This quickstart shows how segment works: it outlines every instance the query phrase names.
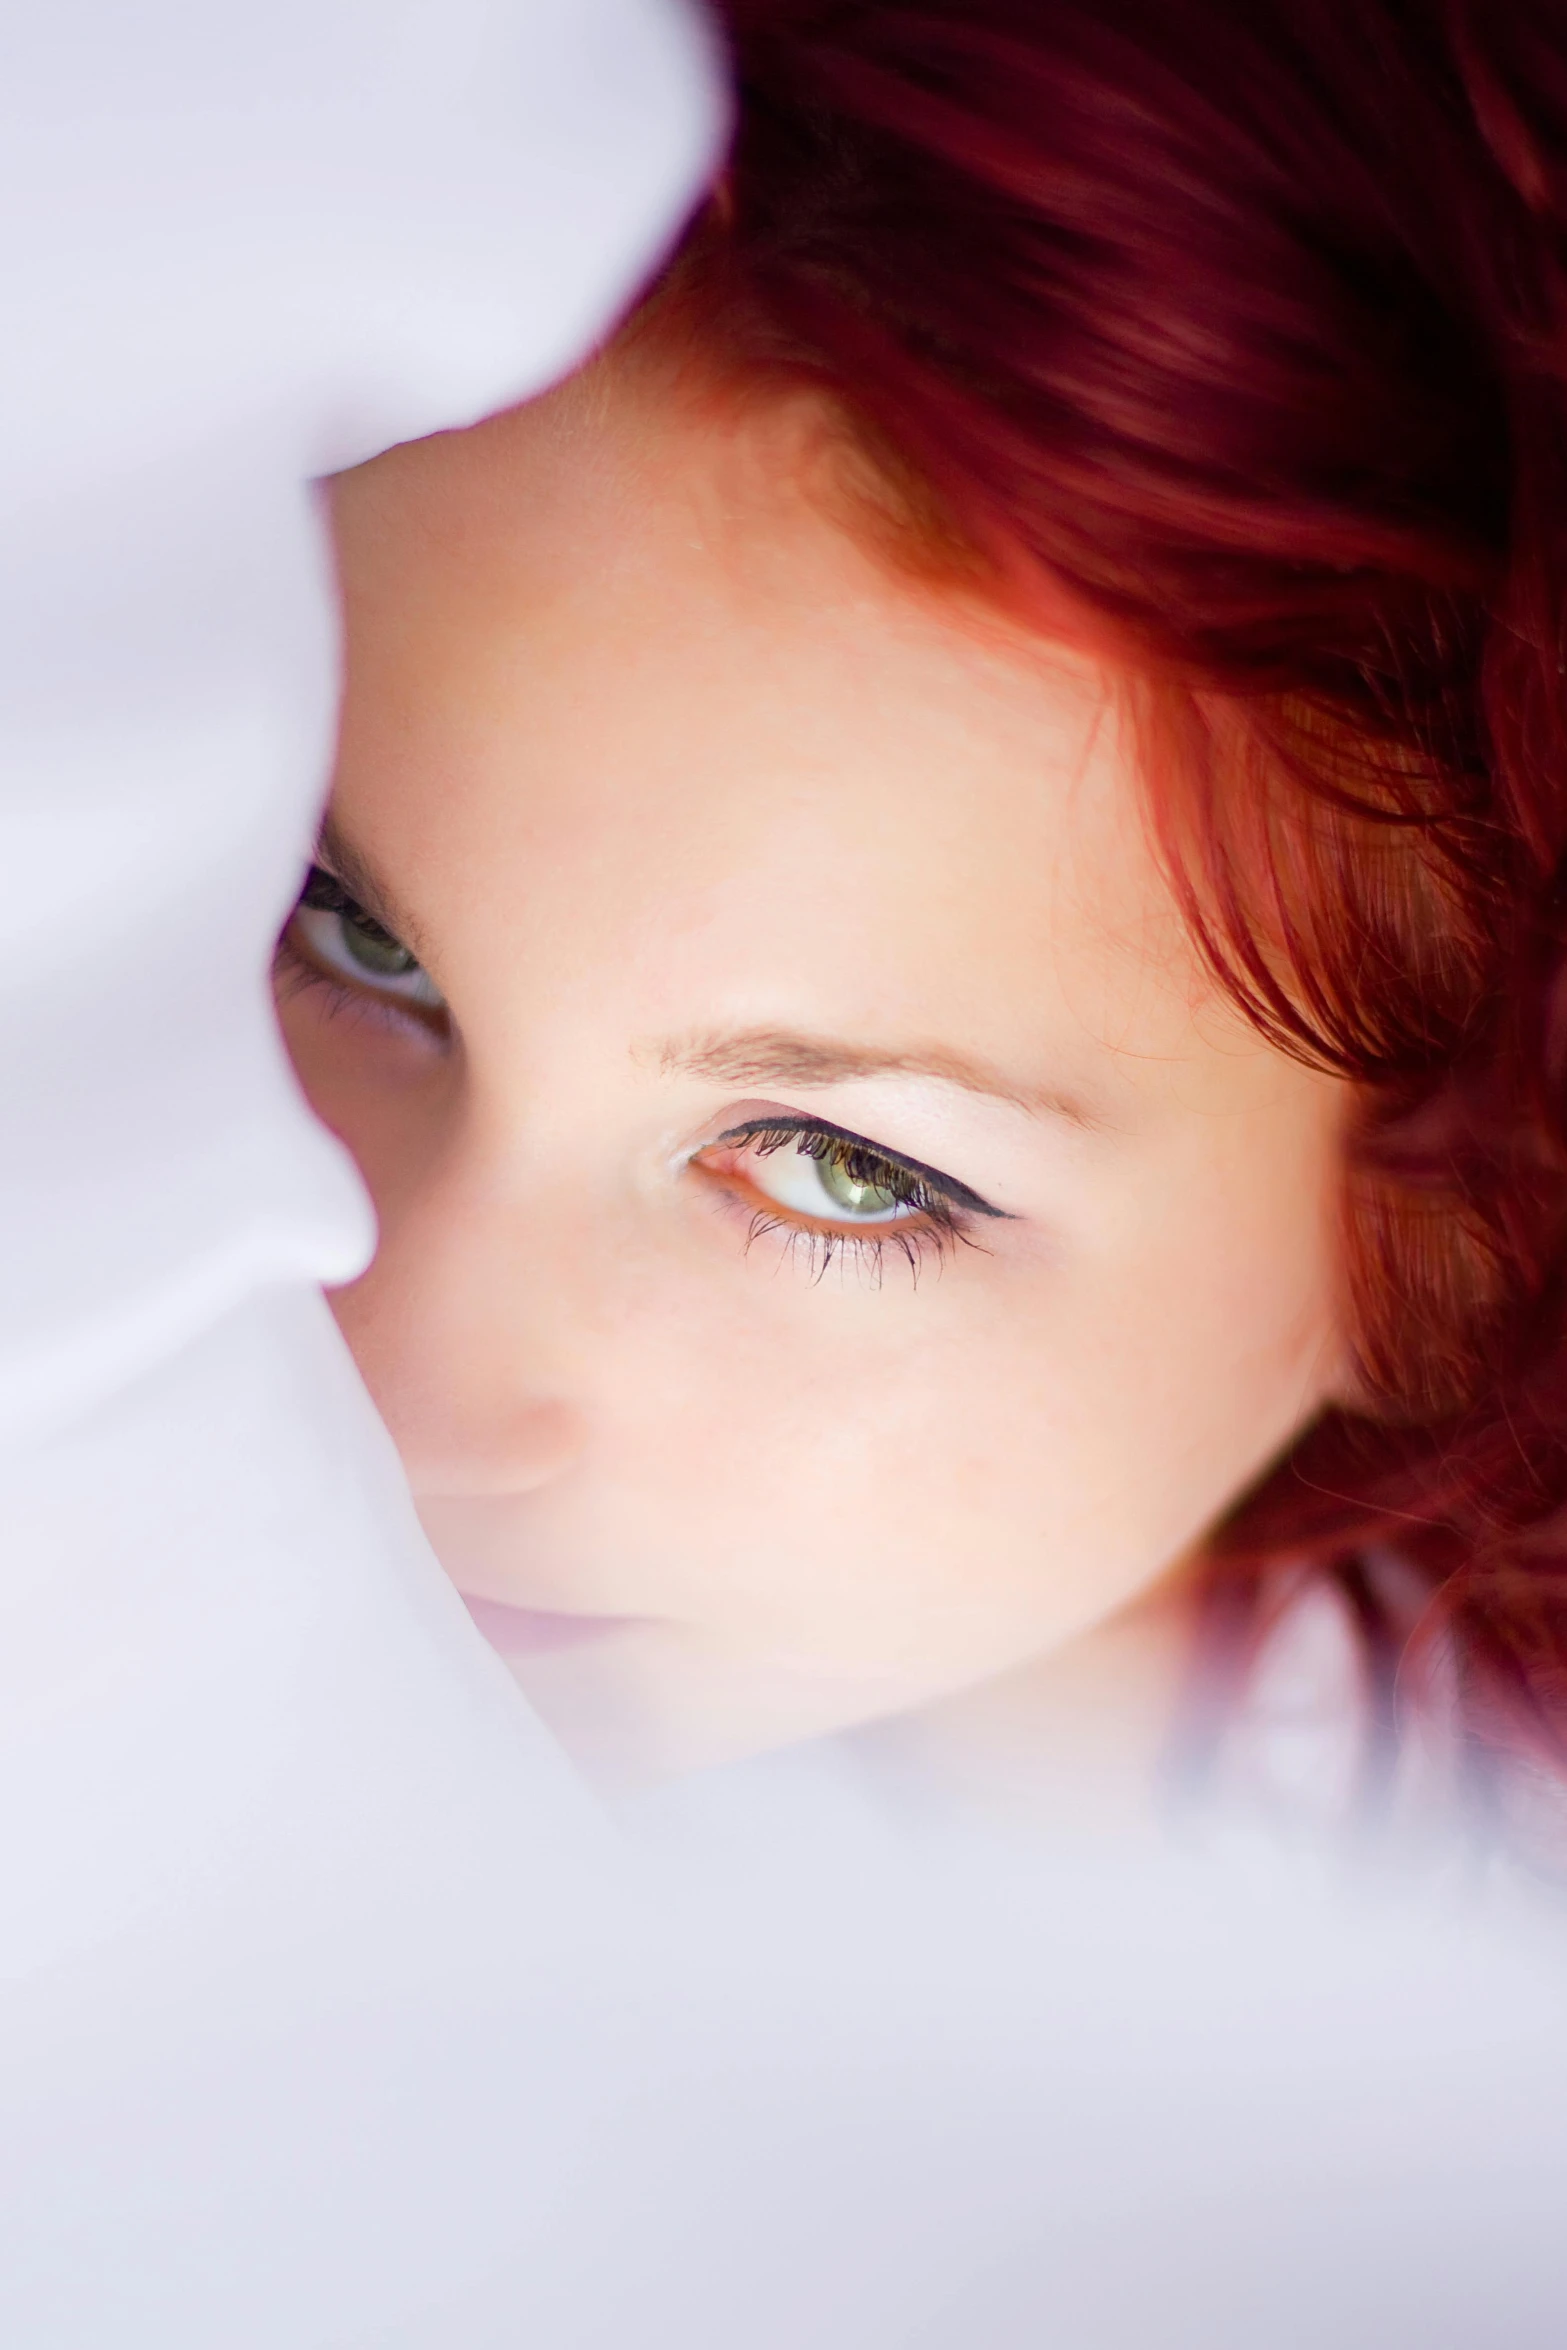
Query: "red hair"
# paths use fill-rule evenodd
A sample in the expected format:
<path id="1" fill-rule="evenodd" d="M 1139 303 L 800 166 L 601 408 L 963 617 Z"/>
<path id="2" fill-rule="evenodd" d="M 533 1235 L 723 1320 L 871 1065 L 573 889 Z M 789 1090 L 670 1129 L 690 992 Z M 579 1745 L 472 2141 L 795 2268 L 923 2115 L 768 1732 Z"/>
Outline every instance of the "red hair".
<path id="1" fill-rule="evenodd" d="M 671 280 L 741 363 L 827 386 L 887 465 L 1008 590 L 1046 579 L 1110 634 L 1141 686 L 1151 795 L 1165 856 L 1194 933 L 1218 978 L 1268 1037 L 1360 1089 L 1346 1189 L 1346 1261 L 1363 1396 L 1317 1422 L 1211 1540 L 1213 1624 L 1232 1650 L 1276 1562 L 1307 1560 L 1350 1590 L 1379 1654 L 1415 1653 L 1442 1626 L 1475 1742 L 1567 1758 L 1567 250 L 1567 14 L 1541 0 L 734 0 L 730 0 L 741 115 L 729 173 Z M 1379 1616 L 1365 1559 L 1394 1548 L 1427 1596 L 1419 1625 Z"/>

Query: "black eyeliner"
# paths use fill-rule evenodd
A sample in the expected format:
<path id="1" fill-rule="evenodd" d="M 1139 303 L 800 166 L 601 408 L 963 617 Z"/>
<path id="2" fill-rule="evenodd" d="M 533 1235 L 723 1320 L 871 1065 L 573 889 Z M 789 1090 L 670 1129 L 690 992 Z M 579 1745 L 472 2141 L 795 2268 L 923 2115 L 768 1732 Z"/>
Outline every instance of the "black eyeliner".
<path id="1" fill-rule="evenodd" d="M 822 1135 L 863 1153 L 867 1160 L 882 1162 L 937 1192 L 954 1206 L 994 1220 L 1016 1220 L 1012 1213 L 995 1207 L 958 1180 L 937 1169 L 896 1152 L 867 1137 L 820 1118 L 786 1114 L 779 1117 L 754 1119 L 720 1134 L 708 1148 L 741 1142 L 762 1135 Z"/>

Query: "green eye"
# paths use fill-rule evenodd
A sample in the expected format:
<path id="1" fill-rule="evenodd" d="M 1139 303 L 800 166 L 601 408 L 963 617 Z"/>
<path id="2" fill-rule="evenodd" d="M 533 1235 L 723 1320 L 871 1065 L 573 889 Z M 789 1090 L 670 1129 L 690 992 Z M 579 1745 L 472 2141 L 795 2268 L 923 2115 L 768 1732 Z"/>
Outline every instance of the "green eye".
<path id="1" fill-rule="evenodd" d="M 840 1151 L 832 1156 L 822 1155 L 817 1160 L 817 1177 L 822 1189 L 837 1208 L 847 1215 L 859 1217 L 882 1217 L 906 1204 L 906 1194 L 870 1180 L 862 1155 L 851 1151 Z"/>
<path id="2" fill-rule="evenodd" d="M 774 1123 L 760 1118 L 728 1131 L 694 1157 L 712 1175 L 741 1179 L 754 1211 L 757 1196 L 782 1213 L 773 1219 L 764 1207 L 752 1231 L 788 1229 L 821 1243 L 823 1266 L 839 1246 L 873 1252 L 887 1239 L 914 1264 L 916 1252 L 927 1246 L 940 1251 L 953 1239 L 967 1240 L 969 1219 L 1006 1216 L 964 1185 L 935 1169 L 902 1160 L 843 1130 L 816 1125 L 804 1118 L 787 1117 Z"/>
<path id="3" fill-rule="evenodd" d="M 343 944 L 350 958 L 368 974 L 385 979 L 405 976 L 418 968 L 417 959 L 402 944 L 364 911 L 340 912 L 339 919 Z"/>
<path id="4" fill-rule="evenodd" d="M 322 974 L 365 993 L 413 1007 L 422 1015 L 445 1015 L 445 1001 L 415 954 L 346 891 L 336 877 L 320 867 L 312 867 L 287 934 L 297 954 Z"/>

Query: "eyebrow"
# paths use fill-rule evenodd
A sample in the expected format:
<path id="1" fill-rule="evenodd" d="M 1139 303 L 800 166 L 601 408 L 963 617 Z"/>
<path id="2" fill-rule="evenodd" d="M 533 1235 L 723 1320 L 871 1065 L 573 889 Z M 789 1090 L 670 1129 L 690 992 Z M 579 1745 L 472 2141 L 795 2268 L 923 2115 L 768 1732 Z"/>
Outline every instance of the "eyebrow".
<path id="1" fill-rule="evenodd" d="M 425 958 L 417 924 L 399 904 L 377 874 L 340 829 L 329 811 L 317 832 L 316 858 L 370 916 L 421 961 Z"/>
<path id="2" fill-rule="evenodd" d="M 1105 1124 L 1079 1100 L 1056 1089 L 1018 1084 L 993 1065 L 937 1045 L 888 1050 L 842 1040 L 764 1027 L 666 1042 L 655 1050 L 659 1067 L 665 1075 L 682 1074 L 728 1085 L 773 1084 L 816 1088 L 893 1074 L 930 1078 L 1021 1108 L 1035 1116 L 1054 1117 L 1089 1132 Z"/>
<path id="3" fill-rule="evenodd" d="M 936 1045 L 891 1050 L 769 1026 L 707 1034 L 635 1049 L 637 1058 L 654 1058 L 664 1075 L 682 1074 L 717 1083 L 824 1087 L 889 1075 L 923 1076 L 1089 1132 L 1101 1130 L 1106 1121 L 1073 1096 L 1055 1088 L 1018 1084 L 989 1062 Z M 367 913 L 423 961 L 425 953 L 417 926 L 328 812 L 318 831 L 317 855 Z"/>

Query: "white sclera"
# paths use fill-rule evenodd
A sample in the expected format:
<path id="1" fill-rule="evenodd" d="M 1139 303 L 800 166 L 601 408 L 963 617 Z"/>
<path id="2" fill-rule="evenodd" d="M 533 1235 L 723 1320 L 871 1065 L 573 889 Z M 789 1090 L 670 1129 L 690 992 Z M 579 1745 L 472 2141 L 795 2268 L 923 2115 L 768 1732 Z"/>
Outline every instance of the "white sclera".
<path id="1" fill-rule="evenodd" d="M 809 1149 L 803 1139 L 798 1145 L 752 1153 L 746 1167 L 747 1178 L 755 1189 L 792 1213 L 819 1221 L 871 1226 L 905 1222 L 919 1215 L 917 1204 L 899 1198 L 891 1188 L 860 1181 L 836 1160 Z"/>
<path id="2" fill-rule="evenodd" d="M 292 927 L 316 963 L 352 986 L 425 1009 L 440 1009 L 444 1000 L 426 971 L 404 948 L 355 923 L 352 917 L 325 908 L 300 906 L 293 917 Z"/>

